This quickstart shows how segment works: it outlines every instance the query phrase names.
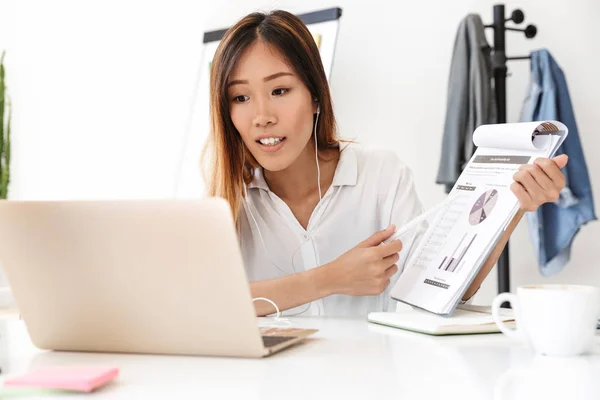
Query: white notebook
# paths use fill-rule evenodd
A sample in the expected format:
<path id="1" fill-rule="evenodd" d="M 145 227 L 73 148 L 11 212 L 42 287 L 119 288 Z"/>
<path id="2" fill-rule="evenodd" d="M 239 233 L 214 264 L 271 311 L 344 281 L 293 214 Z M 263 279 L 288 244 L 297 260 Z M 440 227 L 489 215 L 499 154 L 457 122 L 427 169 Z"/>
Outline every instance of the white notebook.
<path id="1" fill-rule="evenodd" d="M 491 308 L 486 306 L 460 305 L 449 318 L 421 310 L 412 308 L 399 310 L 398 312 L 373 312 L 368 314 L 368 322 L 416 332 L 432 335 L 451 335 L 485 333 L 495 333 L 500 332 L 497 326 L 492 319 Z M 514 328 L 514 317 L 512 309 L 502 309 L 503 321 Z"/>

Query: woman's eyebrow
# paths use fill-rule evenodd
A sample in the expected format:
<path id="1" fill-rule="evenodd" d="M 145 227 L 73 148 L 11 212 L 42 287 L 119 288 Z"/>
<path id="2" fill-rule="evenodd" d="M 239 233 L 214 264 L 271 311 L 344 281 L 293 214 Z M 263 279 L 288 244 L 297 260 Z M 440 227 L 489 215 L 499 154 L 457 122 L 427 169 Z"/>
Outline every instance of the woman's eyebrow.
<path id="1" fill-rule="evenodd" d="M 267 82 L 283 76 L 293 76 L 293 74 L 289 72 L 279 72 L 268 76 L 264 78 L 263 79 L 264 82 Z"/>
<path id="2" fill-rule="evenodd" d="M 276 79 L 283 76 L 293 76 L 293 74 L 289 72 L 280 72 L 267 76 L 263 78 L 263 81 L 266 82 Z M 232 80 L 227 84 L 227 88 L 229 88 L 232 86 L 240 84 L 248 84 L 248 80 Z"/>

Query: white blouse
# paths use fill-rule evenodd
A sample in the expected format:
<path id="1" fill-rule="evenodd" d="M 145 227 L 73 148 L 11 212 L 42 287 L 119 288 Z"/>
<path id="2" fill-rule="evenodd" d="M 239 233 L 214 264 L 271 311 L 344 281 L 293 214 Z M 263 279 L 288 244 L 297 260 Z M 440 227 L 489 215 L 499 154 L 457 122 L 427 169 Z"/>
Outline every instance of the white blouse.
<path id="1" fill-rule="evenodd" d="M 331 262 L 370 236 L 393 223 L 399 228 L 421 213 L 423 209 L 415 189 L 412 172 L 392 150 L 377 148 L 364 148 L 354 144 L 342 143 L 340 147 L 340 156 L 332 184 L 317 205 L 310 218 L 306 230 L 302 227 L 285 202 L 269 189 L 261 169 L 256 169 L 254 179 L 248 186 L 248 199 L 241 210 L 239 239 L 245 266 L 249 281 L 255 281 L 276 278 L 317 267 Z M 375 296 L 332 295 L 320 300 L 286 311 L 283 315 L 306 315 L 365 316 L 372 311 L 394 311 L 397 303 L 388 295 L 402 270 L 410 252 L 414 249 L 422 231 L 406 233 L 402 238 L 403 246 L 398 263 L 399 271 L 392 277 L 390 285 L 382 294 Z"/>

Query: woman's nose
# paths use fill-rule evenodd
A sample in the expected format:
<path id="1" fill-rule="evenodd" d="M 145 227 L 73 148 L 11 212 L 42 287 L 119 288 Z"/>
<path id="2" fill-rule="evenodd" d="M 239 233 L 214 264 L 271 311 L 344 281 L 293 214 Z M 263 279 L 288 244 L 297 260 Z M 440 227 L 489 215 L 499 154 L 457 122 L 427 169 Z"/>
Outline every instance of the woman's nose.
<path id="1" fill-rule="evenodd" d="M 269 124 L 273 124 L 277 122 L 274 113 L 272 109 L 268 103 L 269 102 L 264 100 L 258 102 L 256 107 L 254 120 L 253 122 L 256 127 L 265 127 L 269 125 Z"/>

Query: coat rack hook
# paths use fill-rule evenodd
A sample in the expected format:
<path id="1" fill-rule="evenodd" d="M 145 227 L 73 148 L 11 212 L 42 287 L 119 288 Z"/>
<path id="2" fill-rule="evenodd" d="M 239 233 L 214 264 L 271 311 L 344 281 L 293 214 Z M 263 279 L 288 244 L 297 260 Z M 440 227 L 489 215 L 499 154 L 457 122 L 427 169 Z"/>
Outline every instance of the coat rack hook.
<path id="1" fill-rule="evenodd" d="M 537 33 L 537 29 L 535 25 L 530 24 L 530 25 L 527 26 L 524 31 L 525 35 L 527 38 L 531 38 L 535 37 Z"/>
<path id="2" fill-rule="evenodd" d="M 514 9 L 511 14 L 511 18 L 507 19 L 506 21 L 512 20 L 514 23 L 519 24 L 523 22 L 525 17 L 523 11 L 522 11 L 519 9 Z"/>

